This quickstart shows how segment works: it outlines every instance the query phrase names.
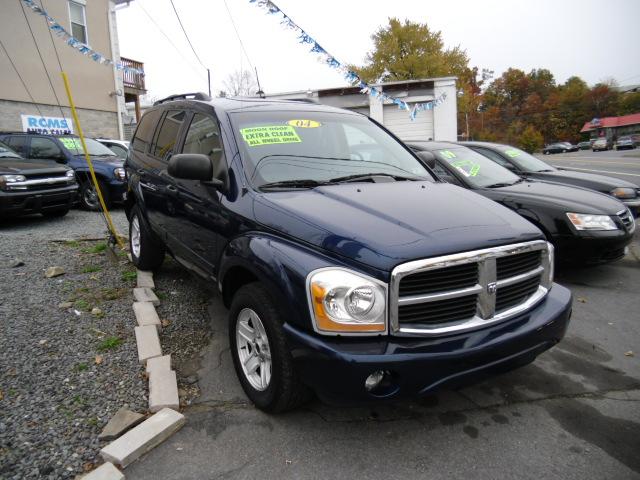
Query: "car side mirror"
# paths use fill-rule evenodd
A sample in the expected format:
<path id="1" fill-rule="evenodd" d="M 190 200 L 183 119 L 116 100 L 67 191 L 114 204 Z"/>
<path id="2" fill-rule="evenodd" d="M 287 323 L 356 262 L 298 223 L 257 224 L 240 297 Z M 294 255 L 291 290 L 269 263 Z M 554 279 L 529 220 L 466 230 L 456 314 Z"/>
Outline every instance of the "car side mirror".
<path id="1" fill-rule="evenodd" d="M 220 189 L 226 189 L 228 181 L 228 174 L 223 161 L 220 157 L 214 161 L 208 156 L 203 154 L 176 154 L 171 157 L 167 169 L 168 174 L 175 178 L 187 180 L 193 180 L 200 181 L 212 187 Z"/>
<path id="2" fill-rule="evenodd" d="M 434 154 L 432 152 L 428 151 L 418 151 L 420 152 L 416 152 L 417 156 L 423 161 L 424 161 L 429 168 L 434 169 L 436 165 L 436 158 Z"/>

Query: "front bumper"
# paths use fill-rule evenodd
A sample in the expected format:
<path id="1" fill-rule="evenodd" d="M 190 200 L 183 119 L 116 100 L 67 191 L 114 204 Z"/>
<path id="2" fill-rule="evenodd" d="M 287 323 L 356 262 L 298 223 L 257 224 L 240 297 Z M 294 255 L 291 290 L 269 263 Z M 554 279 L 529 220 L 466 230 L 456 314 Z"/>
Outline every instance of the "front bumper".
<path id="1" fill-rule="evenodd" d="M 115 203 L 120 203 L 126 201 L 127 182 L 113 179 L 108 182 L 109 196 L 110 200 Z"/>
<path id="2" fill-rule="evenodd" d="M 560 341 L 564 336 L 570 318 L 572 301 L 571 291 L 555 283 L 546 298 L 527 313 L 489 327 L 456 335 L 437 337 L 399 337 L 387 336 L 372 340 L 335 337 L 321 337 L 301 331 L 286 323 L 285 330 L 296 367 L 302 379 L 325 401 L 342 404 L 420 396 L 428 394 L 442 388 L 463 385 L 482 379 L 493 373 L 525 364 Z M 372 373 L 380 370 L 391 372 L 392 386 L 381 395 L 373 395 L 365 389 L 365 379 Z"/>
<path id="3" fill-rule="evenodd" d="M 4 217 L 34 214 L 50 211 L 60 210 L 71 207 L 76 198 L 78 187 L 76 183 L 68 186 L 37 191 L 4 191 L 0 192 L 0 216 Z"/>
<path id="4" fill-rule="evenodd" d="M 574 234 L 554 236 L 553 241 L 556 248 L 556 257 L 561 263 L 584 264 L 592 265 L 605 263 L 617 260 L 623 257 L 626 253 L 626 248 L 631 242 L 634 234 L 620 230 L 614 231 L 600 231 L 592 232 L 584 231 Z"/>

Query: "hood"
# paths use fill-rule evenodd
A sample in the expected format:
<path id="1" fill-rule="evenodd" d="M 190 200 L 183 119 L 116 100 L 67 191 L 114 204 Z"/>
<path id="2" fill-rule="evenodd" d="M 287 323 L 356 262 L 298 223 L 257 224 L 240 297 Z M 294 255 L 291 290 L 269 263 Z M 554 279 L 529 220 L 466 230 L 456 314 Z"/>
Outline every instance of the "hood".
<path id="1" fill-rule="evenodd" d="M 611 196 L 583 188 L 541 181 L 525 181 L 511 186 L 489 189 L 482 189 L 483 193 L 490 198 L 501 203 L 508 202 L 517 202 L 523 207 L 540 207 L 561 212 L 566 212 L 615 215 L 626 208 L 623 204 Z"/>
<path id="2" fill-rule="evenodd" d="M 583 172 L 579 172 L 571 170 L 558 170 L 551 172 L 544 172 L 536 173 L 535 175 L 543 178 L 548 181 L 552 181 L 556 180 L 563 183 L 567 183 L 608 193 L 615 188 L 620 187 L 638 189 L 638 186 L 630 182 L 612 177 L 596 174 Z"/>
<path id="3" fill-rule="evenodd" d="M 363 183 L 326 186 L 308 190 L 260 193 L 255 196 L 254 211 L 256 221 L 281 233 L 380 270 L 389 271 L 398 264 L 412 260 L 543 238 L 539 230 L 515 213 L 475 193 L 449 184 L 425 182 L 390 182 L 386 183 Z"/>
<path id="4" fill-rule="evenodd" d="M 21 158 L 0 158 L 0 174 L 31 175 L 51 173 L 64 174 L 68 169 L 68 168 L 53 161 L 30 160 Z"/>
<path id="5" fill-rule="evenodd" d="M 124 164 L 124 160 L 116 156 L 111 156 L 107 157 L 90 155 L 90 158 L 93 163 L 99 163 L 107 165 L 111 165 L 115 168 L 118 167 L 122 167 Z M 81 155 L 76 155 L 76 159 L 77 158 L 83 161 L 85 160 L 84 154 L 79 154 Z"/>

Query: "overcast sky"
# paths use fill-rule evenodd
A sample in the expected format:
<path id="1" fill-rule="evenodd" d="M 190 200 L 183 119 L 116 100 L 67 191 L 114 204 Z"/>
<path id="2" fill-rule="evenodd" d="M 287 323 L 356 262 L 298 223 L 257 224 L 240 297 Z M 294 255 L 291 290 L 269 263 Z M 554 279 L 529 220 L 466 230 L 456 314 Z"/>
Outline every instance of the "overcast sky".
<path id="1" fill-rule="evenodd" d="M 276 4 L 341 62 L 361 64 L 372 47 L 371 34 L 391 16 L 427 23 L 431 29 L 440 30 L 447 47 L 459 45 L 467 51 L 471 65 L 494 70 L 497 76 L 510 66 L 527 71 L 536 68 L 548 68 L 560 83 L 573 75 L 578 75 L 591 84 L 613 77 L 622 85 L 640 83 L 640 0 L 502 0 L 430 1 L 400 0 L 361 2 L 341 0 L 275 0 Z M 121 55 L 144 62 L 148 92 L 157 97 L 188 91 L 206 91 L 206 73 L 193 54 L 181 30 L 169 0 L 136 0 L 117 13 Z M 251 62 L 257 68 L 263 90 L 270 93 L 340 86 L 346 84 L 339 74 L 318 62 L 305 46 L 298 44 L 295 35 L 281 26 L 276 18 L 243 0 L 226 0 Z M 212 73 L 212 91 L 223 89 L 223 81 L 231 71 L 249 68 L 223 0 L 173 0 L 197 54 Z M 176 48 L 162 35 L 161 30 L 170 38 Z M 151 16 L 158 26 L 149 19 L 144 10 Z"/>

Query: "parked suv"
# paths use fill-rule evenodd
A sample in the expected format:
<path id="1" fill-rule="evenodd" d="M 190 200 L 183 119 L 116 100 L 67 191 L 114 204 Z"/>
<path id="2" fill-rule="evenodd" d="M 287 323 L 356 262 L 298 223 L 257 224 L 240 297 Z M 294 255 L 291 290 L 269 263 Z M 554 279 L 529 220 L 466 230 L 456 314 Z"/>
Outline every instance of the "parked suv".
<path id="1" fill-rule="evenodd" d="M 129 189 L 126 202 L 132 260 L 138 269 L 158 269 L 166 252 L 205 281 L 217 286 L 229 311 L 229 340 L 235 368 L 244 392 L 260 408 L 273 413 L 293 408 L 315 391 L 323 399 L 339 403 L 370 401 L 428 394 L 436 389 L 466 382 L 528 363 L 563 338 L 571 312 L 571 292 L 553 282 L 553 249 L 539 229 L 515 213 L 475 193 L 439 181 L 403 143 L 369 117 L 349 111 L 307 103 L 258 99 L 210 99 L 204 94 L 170 97 L 148 110 L 137 127 L 126 164 Z"/>
<path id="2" fill-rule="evenodd" d="M 0 139 L 26 158 L 38 160 L 53 160 L 59 163 L 67 165 L 74 170 L 80 187 L 79 198 L 80 205 L 84 208 L 90 210 L 100 210 L 100 204 L 93 184 L 91 180 L 89 170 L 79 138 L 72 135 L 55 136 L 30 133 L 5 133 L 0 135 Z M 123 202 L 126 191 L 125 172 L 122 159 L 118 158 L 114 152 L 94 139 L 86 138 L 86 144 L 104 199 L 108 206 L 112 203 Z"/>
<path id="3" fill-rule="evenodd" d="M 73 171 L 70 168 L 46 161 L 27 160 L 4 144 L 0 142 L 0 218 L 23 215 L 40 213 L 45 216 L 60 217 L 67 214 L 76 196 L 78 188 Z"/>

